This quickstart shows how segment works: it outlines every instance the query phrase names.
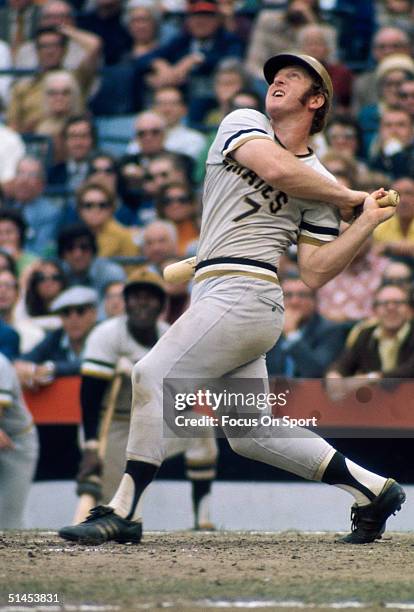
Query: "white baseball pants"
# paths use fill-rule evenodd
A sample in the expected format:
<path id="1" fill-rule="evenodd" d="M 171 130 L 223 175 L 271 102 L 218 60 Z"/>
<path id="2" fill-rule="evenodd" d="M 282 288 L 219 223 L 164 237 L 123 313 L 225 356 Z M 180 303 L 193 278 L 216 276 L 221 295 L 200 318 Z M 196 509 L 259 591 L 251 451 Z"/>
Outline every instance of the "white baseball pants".
<path id="1" fill-rule="evenodd" d="M 190 439 L 174 440 L 163 436 L 163 414 L 162 395 L 164 378 L 204 378 L 217 379 L 223 376 L 267 379 L 265 353 L 275 344 L 282 330 L 283 320 L 282 292 L 280 286 L 267 281 L 245 276 L 223 276 L 203 280 L 193 288 L 191 306 L 161 338 L 150 352 L 134 366 L 132 377 L 133 391 L 131 422 L 127 450 L 127 459 L 138 460 L 160 465 L 169 453 L 170 444 L 182 444 L 184 450 Z M 278 428 L 276 436 L 231 438 L 228 442 L 236 452 L 247 457 L 264 462 L 308 479 L 319 479 L 318 472 L 321 464 L 332 452 L 332 447 L 324 440 L 312 432 L 301 429 Z"/>

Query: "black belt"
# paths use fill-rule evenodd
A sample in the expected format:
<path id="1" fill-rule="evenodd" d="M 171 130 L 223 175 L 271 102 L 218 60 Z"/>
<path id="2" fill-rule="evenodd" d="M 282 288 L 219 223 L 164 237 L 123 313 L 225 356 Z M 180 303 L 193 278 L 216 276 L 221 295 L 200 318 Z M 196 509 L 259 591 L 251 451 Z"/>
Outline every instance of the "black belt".
<path id="1" fill-rule="evenodd" d="M 277 268 L 271 264 L 264 262 L 247 258 L 235 257 L 216 257 L 197 263 L 195 270 L 197 271 L 205 267 L 218 264 L 228 264 L 249 265 L 268 270 L 276 274 L 277 274 Z"/>

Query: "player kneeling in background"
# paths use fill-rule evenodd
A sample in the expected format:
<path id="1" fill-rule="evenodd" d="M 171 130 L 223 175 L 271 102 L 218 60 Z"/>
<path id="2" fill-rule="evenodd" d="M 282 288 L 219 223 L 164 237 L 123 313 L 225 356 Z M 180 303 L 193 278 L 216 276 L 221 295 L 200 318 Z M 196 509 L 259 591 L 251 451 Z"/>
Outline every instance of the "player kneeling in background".
<path id="1" fill-rule="evenodd" d="M 331 79 L 325 69 L 315 58 L 303 55 L 281 54 L 268 60 L 263 69 L 269 86 L 266 98 L 266 116 L 252 109 L 235 110 L 224 118 L 209 152 L 203 198 L 203 211 L 194 287 L 190 307 L 161 338 L 151 351 L 133 367 L 134 393 L 126 470 L 116 493 L 107 506 L 96 508 L 82 525 L 62 528 L 59 533 L 63 538 L 81 542 L 98 543 L 109 540 L 138 542 L 141 530 L 141 498 L 166 456 L 162 407 L 163 379 L 220 378 L 225 377 L 267 379 L 265 354 L 275 343 L 283 328 L 283 295 L 277 276 L 278 259 L 291 244 L 297 242 L 299 267 L 302 279 L 310 288 L 318 288 L 344 269 L 377 226 L 394 214 L 394 207 L 381 208 L 377 201 L 385 194 L 382 188 L 372 194 L 351 190 L 335 181 L 334 177 L 324 168 L 308 145 L 310 135 L 322 130 L 333 94 Z M 370 472 L 347 459 L 327 442 L 309 430 L 284 428 L 266 436 L 259 428 L 240 438 L 228 433 L 229 442 L 235 451 L 245 456 L 286 470 L 305 478 L 338 486 L 353 495 L 352 530 L 342 541 L 355 544 L 371 542 L 381 537 L 388 517 L 399 509 L 406 497 L 402 487 L 394 481 Z M 339 236 L 340 210 L 349 220 L 355 207 L 363 204 L 362 212 L 345 233 Z"/>
<path id="2" fill-rule="evenodd" d="M 131 404 L 131 375 L 134 364 L 143 358 L 170 326 L 159 319 L 166 302 L 166 295 L 161 278 L 156 274 L 143 269 L 130 275 L 124 289 L 126 314 L 104 321 L 93 330 L 88 339 L 81 368 L 82 375 L 81 400 L 85 441 L 80 469 L 77 478 L 79 495 L 88 494 L 98 501 L 102 498 L 105 503 L 110 500 L 122 475 L 125 465 L 125 454 L 128 436 Z M 199 529 L 212 529 L 209 514 L 209 500 L 212 481 L 216 473 L 217 446 L 213 429 L 204 428 L 205 436 L 197 438 L 169 439 L 166 445 L 166 457 L 185 453 L 186 473 L 192 484 L 192 494 L 194 514 L 194 528 Z M 99 452 L 98 428 L 109 383 L 117 373 L 122 376 L 122 383 L 117 397 L 104 460 L 101 460 Z"/>

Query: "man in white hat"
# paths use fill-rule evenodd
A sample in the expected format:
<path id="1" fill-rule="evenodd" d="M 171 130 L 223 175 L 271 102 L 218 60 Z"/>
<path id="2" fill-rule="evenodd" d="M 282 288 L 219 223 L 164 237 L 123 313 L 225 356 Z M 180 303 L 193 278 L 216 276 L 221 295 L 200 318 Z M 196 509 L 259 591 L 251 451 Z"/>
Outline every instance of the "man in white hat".
<path id="1" fill-rule="evenodd" d="M 74 286 L 64 291 L 52 302 L 51 311 L 59 315 L 62 321 L 62 328 L 49 333 L 46 337 L 29 352 L 22 355 L 21 359 L 15 362 L 21 383 L 25 386 L 31 388 L 49 384 L 58 376 L 71 376 L 79 374 L 83 350 L 87 336 L 95 324 L 97 319 L 98 294 L 94 289 L 82 286 Z"/>

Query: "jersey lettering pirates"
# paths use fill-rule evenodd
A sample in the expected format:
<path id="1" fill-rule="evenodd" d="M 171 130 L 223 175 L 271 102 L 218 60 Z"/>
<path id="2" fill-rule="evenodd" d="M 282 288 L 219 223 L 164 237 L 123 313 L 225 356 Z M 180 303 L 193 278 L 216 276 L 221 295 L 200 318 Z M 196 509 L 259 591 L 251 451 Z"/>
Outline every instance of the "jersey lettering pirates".
<path id="1" fill-rule="evenodd" d="M 265 115 L 251 109 L 239 109 L 227 115 L 222 122 L 208 155 L 203 197 L 203 213 L 197 259 L 198 263 L 208 260 L 214 260 L 208 266 L 197 269 L 196 280 L 201 280 L 208 271 L 238 270 L 251 272 L 255 269 L 241 262 L 214 262 L 216 258 L 241 258 L 263 262 L 271 268 L 277 266 L 280 256 L 293 243 L 303 240 L 319 246 L 338 237 L 340 219 L 338 210 L 318 201 L 305 200 L 289 196 L 282 191 L 269 185 L 251 170 L 240 165 L 233 159 L 232 154 L 237 148 L 250 139 L 266 139 L 275 142 L 275 136 L 270 122 Z M 336 180 L 322 164 L 311 150 L 308 155 L 299 156 L 301 161 L 323 175 Z M 265 270 L 264 274 L 276 276 L 275 272 Z"/>
<path id="2" fill-rule="evenodd" d="M 142 358 L 149 352 L 150 348 L 139 343 L 135 340 L 128 330 L 126 314 L 103 322 L 95 327 L 87 338 L 81 369 L 81 374 L 109 380 L 113 378 L 118 360 L 122 357 L 126 357 L 134 364 Z M 123 415 L 129 417 L 131 404 L 131 379 L 123 377 L 121 388 L 118 396 L 115 414 L 119 416 Z M 167 323 L 160 321 L 157 325 L 158 338 L 165 333 L 169 327 Z"/>

